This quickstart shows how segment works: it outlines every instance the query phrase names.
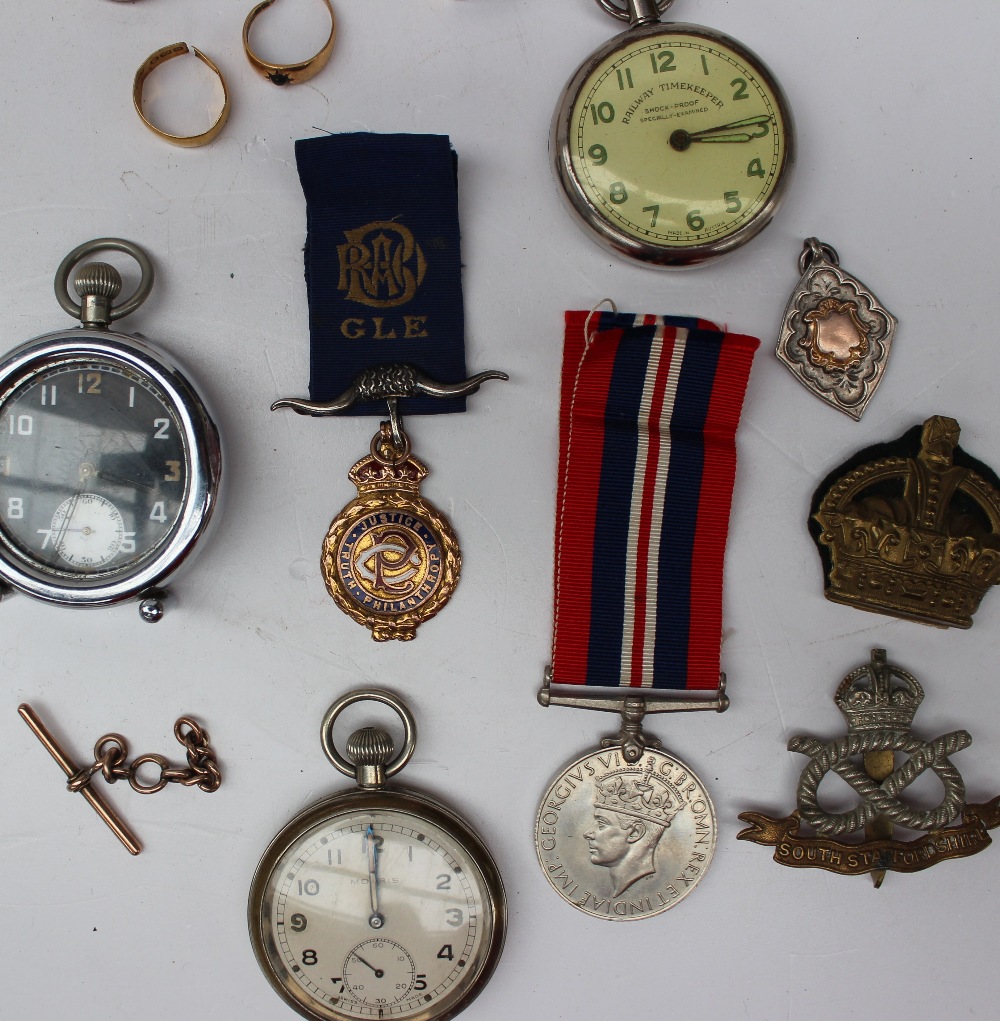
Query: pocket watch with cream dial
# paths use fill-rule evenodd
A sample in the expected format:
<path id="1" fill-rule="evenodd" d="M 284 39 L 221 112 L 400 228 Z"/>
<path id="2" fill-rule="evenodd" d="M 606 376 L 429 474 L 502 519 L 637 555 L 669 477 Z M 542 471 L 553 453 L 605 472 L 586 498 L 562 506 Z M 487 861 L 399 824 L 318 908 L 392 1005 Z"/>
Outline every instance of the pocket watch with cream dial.
<path id="1" fill-rule="evenodd" d="M 249 898 L 249 928 L 256 959 L 273 988 L 299 1014 L 314 1021 L 344 1021 L 363 1018 L 439 1021 L 461 1012 L 483 988 L 499 960 L 505 936 L 506 906 L 502 881 L 490 853 L 466 823 L 432 797 L 385 786 L 385 780 L 407 764 L 415 745 L 415 726 L 409 710 L 393 694 L 375 689 L 362 689 L 343 696 L 327 713 L 321 730 L 324 749 L 337 769 L 357 779 L 358 788 L 326 798 L 292 819 L 273 840 L 258 866 Z M 342 710 L 354 702 L 371 700 L 391 706 L 404 722 L 405 744 L 397 756 L 387 732 L 366 727 L 350 735 L 346 759 L 333 744 L 333 727 Z"/>
<path id="2" fill-rule="evenodd" d="M 48 334 L 20 345 L 0 360 L 0 590 L 4 584 L 47 602 L 70 606 L 100 606 L 138 597 L 143 618 L 155 622 L 162 614 L 162 584 L 189 556 L 206 529 L 217 502 L 221 470 L 220 439 L 211 415 L 182 370 L 144 340 L 108 329 L 111 322 L 134 311 L 148 296 L 153 282 L 153 267 L 146 253 L 131 242 L 108 237 L 81 245 L 67 256 L 56 275 L 56 296 L 65 310 L 82 321 L 80 328 Z M 81 302 L 74 301 L 66 291 L 70 272 L 86 255 L 103 250 L 123 251 L 135 258 L 143 274 L 136 292 L 119 306 L 113 303 L 123 285 L 118 271 L 107 263 L 86 263 L 73 280 Z"/>
<path id="3" fill-rule="evenodd" d="M 579 68 L 565 88 L 554 115 L 550 145 L 556 176 L 569 207 L 595 240 L 615 252 L 651 265 L 670 267 L 692 265 L 733 250 L 758 234 L 772 218 L 785 188 L 794 159 L 792 116 L 779 84 L 761 60 L 736 40 L 707 27 L 658 20 L 673 0 L 595 0 L 603 9 L 631 26 L 595 52 Z"/>

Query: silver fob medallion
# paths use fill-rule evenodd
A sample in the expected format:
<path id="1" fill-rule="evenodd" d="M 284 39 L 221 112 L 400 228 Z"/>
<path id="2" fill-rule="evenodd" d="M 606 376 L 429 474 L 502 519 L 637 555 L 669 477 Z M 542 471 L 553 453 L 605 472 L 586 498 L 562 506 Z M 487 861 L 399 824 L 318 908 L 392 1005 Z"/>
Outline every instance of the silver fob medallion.
<path id="1" fill-rule="evenodd" d="M 859 421 L 883 376 L 897 321 L 867 286 L 840 268 L 836 250 L 815 238 L 807 238 L 799 260 L 800 270 L 803 274 L 785 309 L 775 354 L 800 382 L 822 400 Z"/>
<path id="2" fill-rule="evenodd" d="M 536 849 L 541 867 L 551 886 L 572 906 L 592 916 L 615 921 L 637 920 L 662 913 L 685 897 L 704 876 L 715 850 L 717 830 L 714 808 L 704 785 L 694 772 L 677 758 L 646 746 L 637 762 L 627 762 L 621 744 L 586 753 L 559 775 L 546 792 L 538 812 L 535 831 Z"/>

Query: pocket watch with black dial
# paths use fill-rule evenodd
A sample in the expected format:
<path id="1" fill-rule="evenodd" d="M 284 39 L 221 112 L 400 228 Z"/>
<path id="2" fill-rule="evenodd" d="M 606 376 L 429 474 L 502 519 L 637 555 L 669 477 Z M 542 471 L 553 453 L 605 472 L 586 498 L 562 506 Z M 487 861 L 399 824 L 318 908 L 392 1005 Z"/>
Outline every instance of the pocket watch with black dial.
<path id="1" fill-rule="evenodd" d="M 81 328 L 51 333 L 22 344 L 0 360 L 0 581 L 37 598 L 65 606 L 100 606 L 138 597 L 143 618 L 154 622 L 162 616 L 162 584 L 187 558 L 206 529 L 217 502 L 221 469 L 220 439 L 211 415 L 182 370 L 144 340 L 108 329 L 111 322 L 133 312 L 149 295 L 154 275 L 150 259 L 140 247 L 121 239 L 103 238 L 81 245 L 67 256 L 56 274 L 56 295 L 63 309 L 81 321 Z M 137 260 L 142 276 L 137 290 L 125 303 L 113 304 L 123 284 L 116 268 L 103 262 L 82 265 L 73 280 L 81 302 L 74 301 L 66 290 L 70 272 L 86 256 L 102 250 L 122 250 Z"/>
<path id="2" fill-rule="evenodd" d="M 588 56 L 565 87 L 553 118 L 550 146 L 556 176 L 570 209 L 595 240 L 616 253 L 653 265 L 675 267 L 695 264 L 730 251 L 754 237 L 770 222 L 787 183 L 795 155 L 791 112 L 778 82 L 759 58 L 737 41 L 709 27 L 658 20 L 673 0 L 595 0 L 608 13 L 629 23 L 629 29 Z"/>

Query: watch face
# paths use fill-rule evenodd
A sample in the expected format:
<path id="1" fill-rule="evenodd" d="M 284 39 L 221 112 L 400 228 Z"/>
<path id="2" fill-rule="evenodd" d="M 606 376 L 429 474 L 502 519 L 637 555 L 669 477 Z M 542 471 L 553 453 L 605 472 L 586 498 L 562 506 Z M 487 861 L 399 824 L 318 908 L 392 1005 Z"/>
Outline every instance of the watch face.
<path id="1" fill-rule="evenodd" d="M 569 86 L 555 121 L 557 173 L 575 210 L 606 244 L 638 258 L 669 264 L 695 262 L 741 245 L 766 225 L 774 211 L 791 159 L 791 119 L 779 86 L 759 60 L 727 36 L 695 26 L 667 24 L 631 31 L 625 40 L 615 40 L 584 65 Z"/>
<path id="2" fill-rule="evenodd" d="M 261 862 L 250 898 L 250 929 L 259 962 L 276 990 L 305 1017 L 324 1019 L 373 1018 L 424 1019 L 449 1017 L 465 1007 L 493 970 L 502 945 L 504 921 L 500 880 L 487 851 L 458 821 L 404 794 L 346 796 L 316 806 L 284 829 Z"/>
<path id="3" fill-rule="evenodd" d="M 149 347 L 123 334 L 73 332 L 40 338 L 12 351 L 0 366 L 0 576 L 30 594 L 54 602 L 97 605 L 116 601 L 153 588 L 185 558 L 194 542 L 205 530 L 215 504 L 221 465 L 218 435 L 205 407 L 180 372 L 161 359 Z"/>
<path id="4" fill-rule="evenodd" d="M 152 379 L 130 366 L 112 359 L 71 360 L 30 373 L 12 389 L 0 407 L 0 536 L 12 552 L 44 573 L 78 580 L 127 571 L 151 556 L 177 526 L 188 484 L 188 458 L 176 408 Z"/>

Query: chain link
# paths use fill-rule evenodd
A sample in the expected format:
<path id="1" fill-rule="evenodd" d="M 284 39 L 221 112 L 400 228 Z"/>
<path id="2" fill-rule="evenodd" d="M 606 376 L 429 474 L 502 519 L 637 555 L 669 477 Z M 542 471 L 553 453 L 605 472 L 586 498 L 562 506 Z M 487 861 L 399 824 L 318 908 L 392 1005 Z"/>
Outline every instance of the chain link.
<path id="1" fill-rule="evenodd" d="M 95 762 L 79 770 L 70 777 L 66 787 L 72 792 L 79 792 L 100 772 L 109 784 L 125 779 L 138 793 L 151 794 L 164 789 L 168 783 L 178 783 L 187 786 L 196 786 L 206 793 L 214 792 L 221 785 L 222 776 L 206 730 L 190 717 L 182 716 L 174 724 L 174 737 L 185 747 L 188 767 L 171 767 L 166 757 L 155 754 L 141 755 L 128 764 L 128 744 L 124 737 L 115 733 L 103 734 L 94 747 Z M 150 783 L 144 783 L 138 772 L 147 764 L 154 764 L 160 770 L 157 779 Z"/>

